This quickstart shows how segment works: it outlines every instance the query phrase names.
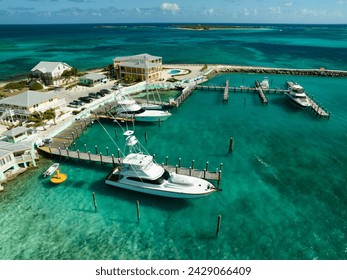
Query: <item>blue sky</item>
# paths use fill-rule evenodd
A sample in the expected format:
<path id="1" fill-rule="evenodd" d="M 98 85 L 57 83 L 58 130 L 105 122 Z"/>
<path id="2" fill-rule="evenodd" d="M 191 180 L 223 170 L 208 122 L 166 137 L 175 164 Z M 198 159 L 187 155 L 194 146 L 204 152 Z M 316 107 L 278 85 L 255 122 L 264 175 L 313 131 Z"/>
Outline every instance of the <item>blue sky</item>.
<path id="1" fill-rule="evenodd" d="M 0 24 L 43 23 L 117 23 L 184 22 L 192 22 L 251 23 L 328 23 L 347 24 L 347 0 L 239 0 L 132 0 L 0 0 Z"/>

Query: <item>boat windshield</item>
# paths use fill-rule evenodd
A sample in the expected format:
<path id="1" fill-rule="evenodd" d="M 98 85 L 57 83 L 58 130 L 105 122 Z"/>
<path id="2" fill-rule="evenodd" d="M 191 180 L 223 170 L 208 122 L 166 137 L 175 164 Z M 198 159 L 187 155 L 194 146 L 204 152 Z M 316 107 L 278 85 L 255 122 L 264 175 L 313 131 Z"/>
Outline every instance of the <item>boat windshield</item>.
<path id="1" fill-rule="evenodd" d="M 129 180 L 140 182 L 151 184 L 160 185 L 170 178 L 170 173 L 166 170 L 164 170 L 164 172 L 161 177 L 158 178 L 154 180 L 146 179 L 147 178 L 131 177 L 126 178 Z"/>
<path id="2" fill-rule="evenodd" d="M 130 110 L 125 111 L 129 114 L 140 114 L 146 111 L 144 110 L 146 109 L 141 108 L 141 109 L 132 111 Z"/>
<path id="3" fill-rule="evenodd" d="M 300 87 L 294 87 L 292 88 L 293 92 L 298 93 L 304 93 L 304 88 Z"/>

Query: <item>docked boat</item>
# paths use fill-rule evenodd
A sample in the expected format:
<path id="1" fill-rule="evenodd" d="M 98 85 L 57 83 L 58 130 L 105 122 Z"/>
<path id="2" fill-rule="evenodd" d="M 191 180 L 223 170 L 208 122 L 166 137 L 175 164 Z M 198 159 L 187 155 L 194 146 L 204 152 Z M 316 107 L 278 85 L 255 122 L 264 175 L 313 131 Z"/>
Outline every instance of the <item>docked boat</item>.
<path id="1" fill-rule="evenodd" d="M 163 121 L 170 117 L 171 113 L 167 111 L 157 110 L 147 110 L 143 108 L 134 100 L 130 98 L 126 98 L 123 96 L 118 102 L 115 108 L 116 114 L 117 116 L 127 118 L 133 118 L 136 120 L 134 121 L 148 122 Z"/>
<path id="2" fill-rule="evenodd" d="M 261 83 L 260 81 L 260 85 L 263 90 L 268 90 L 269 88 L 269 81 L 267 77 L 265 77 L 262 81 Z"/>
<path id="3" fill-rule="evenodd" d="M 59 163 L 55 163 L 51 165 L 43 174 L 44 177 L 51 176 L 58 168 L 59 167 Z"/>
<path id="4" fill-rule="evenodd" d="M 311 106 L 311 103 L 307 96 L 305 91 L 303 87 L 296 83 L 289 81 L 287 81 L 288 88 L 288 92 L 285 93 L 285 94 L 294 105 L 301 108 L 306 108 Z"/>
<path id="5" fill-rule="evenodd" d="M 126 137 L 126 147 L 128 147 L 129 152 L 125 157 L 120 165 L 115 168 L 106 178 L 105 183 L 109 185 L 129 190 L 160 196 L 174 198 L 195 198 L 207 196 L 218 190 L 215 186 L 206 180 L 190 176 L 178 174 L 174 172 L 169 172 L 160 165 L 156 163 L 151 155 L 145 154 L 141 151 L 140 144 L 137 139 L 133 134 L 133 131 L 128 130 L 124 134 Z"/>

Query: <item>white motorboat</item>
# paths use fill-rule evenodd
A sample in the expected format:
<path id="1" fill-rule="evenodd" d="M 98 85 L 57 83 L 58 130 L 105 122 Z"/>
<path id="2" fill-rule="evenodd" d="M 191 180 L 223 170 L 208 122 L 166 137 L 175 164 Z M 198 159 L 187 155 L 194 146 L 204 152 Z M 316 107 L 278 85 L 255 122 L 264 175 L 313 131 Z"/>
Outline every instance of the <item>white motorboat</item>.
<path id="1" fill-rule="evenodd" d="M 59 167 L 59 163 L 55 163 L 51 165 L 43 174 L 44 177 L 51 176 L 58 168 Z"/>
<path id="2" fill-rule="evenodd" d="M 311 104 L 311 103 L 307 96 L 305 91 L 303 87 L 296 83 L 289 81 L 287 81 L 288 88 L 288 92 L 285 92 L 285 94 L 294 105 L 301 108 L 306 108 L 312 105 Z"/>
<path id="3" fill-rule="evenodd" d="M 129 149 L 129 153 L 125 157 L 120 165 L 115 168 L 106 178 L 105 183 L 109 185 L 125 189 L 159 196 L 175 198 L 196 198 L 206 196 L 218 190 L 215 186 L 206 180 L 190 176 L 178 174 L 174 172 L 169 172 L 160 165 L 155 162 L 152 156 L 142 153 L 139 142 L 133 134 L 133 131 L 128 130 L 124 134 L 126 137 L 126 145 Z"/>
<path id="4" fill-rule="evenodd" d="M 119 100 L 118 101 L 116 108 L 115 106 L 116 114 L 116 115 L 121 117 L 130 118 L 134 117 L 135 121 L 150 122 L 160 121 L 164 121 L 165 120 L 171 116 L 171 113 L 167 111 L 157 110 L 147 110 L 143 108 L 134 100 L 130 98 L 125 98 L 124 96 Z"/>
<path id="5" fill-rule="evenodd" d="M 269 88 L 269 81 L 267 77 L 265 77 L 262 81 L 261 83 L 260 81 L 260 85 L 263 90 L 268 90 Z"/>

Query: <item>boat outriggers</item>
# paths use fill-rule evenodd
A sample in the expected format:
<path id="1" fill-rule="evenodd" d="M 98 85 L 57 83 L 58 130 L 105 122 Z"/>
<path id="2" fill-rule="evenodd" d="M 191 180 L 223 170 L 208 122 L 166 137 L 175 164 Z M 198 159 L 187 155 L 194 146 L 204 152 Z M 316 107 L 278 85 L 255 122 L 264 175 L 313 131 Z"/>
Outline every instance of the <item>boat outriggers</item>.
<path id="1" fill-rule="evenodd" d="M 159 196 L 175 198 L 196 198 L 206 196 L 218 190 L 215 186 L 206 180 L 190 176 L 178 174 L 174 172 L 169 172 L 160 165 L 156 163 L 151 155 L 145 154 L 142 152 L 141 145 L 136 137 L 133 135 L 134 131 L 128 130 L 123 134 L 126 138 L 126 147 L 128 147 L 129 151 L 119 166 L 116 167 L 107 177 L 105 183 L 109 185 L 135 191 Z"/>
<path id="2" fill-rule="evenodd" d="M 51 176 L 58 168 L 59 167 L 59 163 L 55 163 L 51 165 L 43 174 L 44 177 Z"/>

